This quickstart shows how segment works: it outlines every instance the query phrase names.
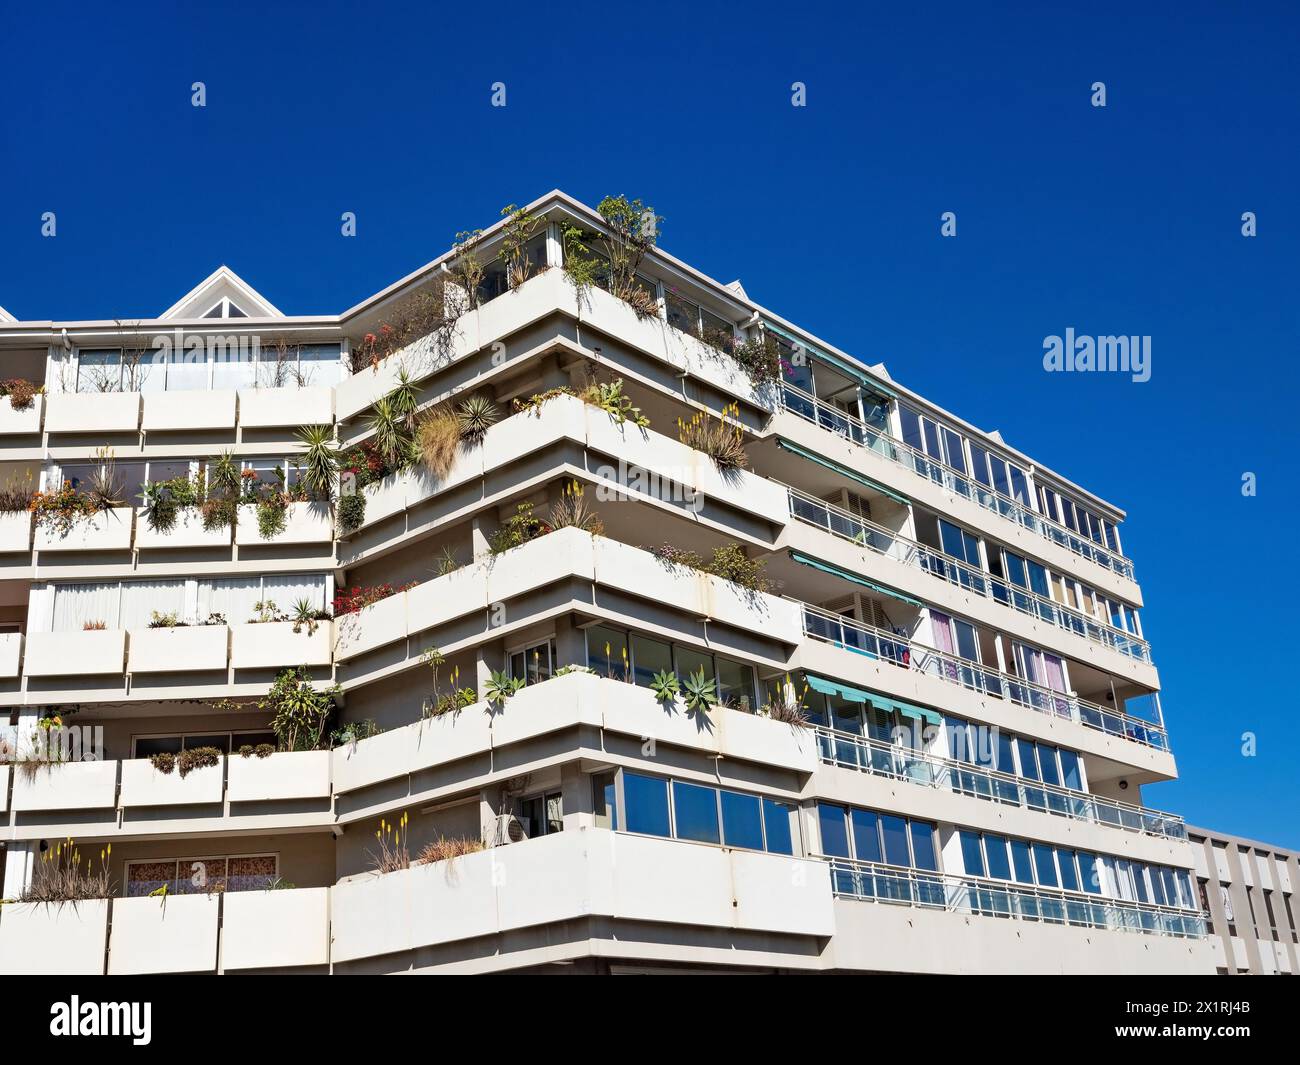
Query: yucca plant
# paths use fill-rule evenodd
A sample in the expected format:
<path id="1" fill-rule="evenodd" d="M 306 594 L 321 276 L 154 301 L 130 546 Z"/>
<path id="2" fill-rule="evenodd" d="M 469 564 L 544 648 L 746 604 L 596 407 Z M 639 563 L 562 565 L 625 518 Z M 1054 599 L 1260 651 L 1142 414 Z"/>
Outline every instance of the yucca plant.
<path id="1" fill-rule="evenodd" d="M 301 482 L 317 498 L 328 500 L 332 498 L 339 468 L 339 455 L 334 443 L 332 427 L 324 425 L 309 425 L 299 428 L 298 437 L 303 446 Z"/>
<path id="2" fill-rule="evenodd" d="M 407 456 L 410 436 L 404 414 L 400 413 L 389 394 L 374 401 L 370 422 L 374 446 L 383 460 L 390 466 L 399 466 Z"/>
<path id="3" fill-rule="evenodd" d="M 674 703 L 681 689 L 678 677 L 673 671 L 661 670 L 651 678 L 650 687 L 659 703 L 669 704 Z"/>
<path id="4" fill-rule="evenodd" d="M 457 557 L 455 552 L 449 545 L 445 545 L 436 555 L 433 568 L 436 576 L 444 576 L 461 568 L 461 563 Z"/>
<path id="5" fill-rule="evenodd" d="M 445 479 L 455 462 L 461 441 L 459 421 L 453 412 L 444 407 L 438 407 L 428 412 L 417 421 L 414 439 L 420 462 L 429 473 L 438 480 Z"/>
<path id="6" fill-rule="evenodd" d="M 418 407 L 419 399 L 417 387 L 403 366 L 398 372 L 398 383 L 386 396 L 396 416 L 405 421 L 407 428 L 411 428 Z"/>
<path id="7" fill-rule="evenodd" d="M 208 485 L 210 494 L 233 498 L 239 492 L 241 471 L 239 462 L 230 451 L 226 451 L 208 465 Z"/>
<path id="8" fill-rule="evenodd" d="M 702 666 L 698 671 L 687 675 L 683 683 L 684 700 L 687 710 L 692 713 L 706 713 L 718 703 L 715 680 L 707 677 Z"/>
<path id="9" fill-rule="evenodd" d="M 485 394 L 477 393 L 462 401 L 456 409 L 456 417 L 461 440 L 470 443 L 479 443 L 489 428 L 500 419 L 500 407 Z"/>

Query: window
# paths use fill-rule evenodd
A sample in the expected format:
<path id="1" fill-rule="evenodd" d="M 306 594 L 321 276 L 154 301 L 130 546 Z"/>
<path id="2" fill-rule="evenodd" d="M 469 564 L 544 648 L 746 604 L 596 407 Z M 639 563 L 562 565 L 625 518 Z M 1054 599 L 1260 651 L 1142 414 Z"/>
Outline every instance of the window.
<path id="1" fill-rule="evenodd" d="M 648 686 L 658 671 L 675 672 L 681 681 L 702 670 L 706 679 L 714 681 L 718 698 L 724 705 L 749 712 L 755 708 L 756 688 L 754 670 L 747 664 L 715 656 L 698 650 L 601 625 L 593 625 L 586 630 L 587 664 L 599 675 L 621 680 L 632 679 L 637 685 Z"/>
<path id="2" fill-rule="evenodd" d="M 278 878 L 278 856 L 274 854 L 249 855 L 146 860 L 127 862 L 125 877 L 125 893 L 127 897 L 147 896 L 164 886 L 172 894 L 190 894 L 260 890 L 270 887 Z"/>
<path id="3" fill-rule="evenodd" d="M 654 675 L 660 672 L 673 673 L 672 648 L 670 644 L 643 636 L 633 635 L 631 639 L 634 668 L 634 682 L 639 685 L 648 687 Z"/>
<path id="4" fill-rule="evenodd" d="M 559 832 L 563 830 L 562 798 L 560 792 L 556 791 L 523 799 L 520 803 L 520 816 L 527 820 L 530 838 Z"/>
<path id="5" fill-rule="evenodd" d="M 876 813 L 864 810 L 854 809 L 851 814 L 854 843 L 854 854 L 860 861 L 877 862 L 885 861 L 880 839 L 879 817 Z"/>
<path id="6" fill-rule="evenodd" d="M 509 656 L 509 672 L 511 677 L 523 679 L 526 685 L 539 683 L 550 678 L 556 668 L 555 653 L 555 641 L 551 639 L 512 652 Z"/>
<path id="7" fill-rule="evenodd" d="M 202 734 L 139 736 L 134 738 L 132 744 L 132 758 L 141 759 L 160 753 L 178 754 L 183 750 L 204 747 L 214 747 L 226 754 L 239 751 L 241 747 L 248 746 L 255 747 L 262 744 L 277 745 L 277 738 L 272 731 L 236 731 L 229 732 Z"/>
<path id="8" fill-rule="evenodd" d="M 231 578 L 203 579 L 197 582 L 197 619 L 201 621 L 215 613 L 224 616 L 229 624 L 244 624 L 256 619 L 256 603 L 273 603 L 279 612 L 290 614 L 299 600 L 306 600 L 314 609 L 323 610 L 326 604 L 326 577 L 322 574 L 285 574 Z"/>
<path id="9" fill-rule="evenodd" d="M 980 835 L 976 833 L 962 830 L 959 834 L 964 870 L 967 875 L 982 877 L 987 875 Z"/>
<path id="10" fill-rule="evenodd" d="M 680 781 L 674 781 L 672 785 L 675 825 L 675 838 L 717 844 L 721 842 L 719 825 L 717 792 L 713 789 Z"/>
<path id="11" fill-rule="evenodd" d="M 818 804 L 818 814 L 821 842 L 821 850 L 824 855 L 846 858 L 850 857 L 850 851 L 845 808 L 828 804 Z"/>
<path id="12" fill-rule="evenodd" d="M 761 800 L 757 796 L 728 791 L 721 791 L 721 802 L 723 833 L 723 841 L 729 846 L 762 851 L 764 846 L 763 833 L 763 814 Z"/>
<path id="13" fill-rule="evenodd" d="M 602 625 L 597 625 L 586 629 L 587 639 L 588 665 L 600 676 L 621 680 L 627 680 L 627 665 L 629 661 L 627 638 L 625 633 Z"/>
<path id="14" fill-rule="evenodd" d="M 754 682 L 753 669 L 745 664 L 720 657 L 717 660 L 718 691 L 719 699 L 724 705 L 750 712 L 754 709 Z"/>
<path id="15" fill-rule="evenodd" d="M 795 805 L 764 797 L 763 802 L 765 849 L 769 852 L 790 855 L 795 853 L 792 826 L 797 810 Z"/>
<path id="16" fill-rule="evenodd" d="M 629 832 L 668 837 L 671 833 L 668 798 L 668 782 L 662 779 L 648 777 L 629 772 L 623 772 L 623 787 L 626 825 Z"/>
<path id="17" fill-rule="evenodd" d="M 101 626 L 107 629 L 143 629 L 148 627 L 154 613 L 185 615 L 186 580 L 171 580 L 58 584 L 54 589 L 54 606 L 50 632 L 80 631 L 89 626 Z"/>
<path id="18" fill-rule="evenodd" d="M 614 830 L 618 829 L 616 793 L 616 775 L 613 771 L 593 775 L 591 779 L 593 796 L 593 809 L 596 827 Z"/>

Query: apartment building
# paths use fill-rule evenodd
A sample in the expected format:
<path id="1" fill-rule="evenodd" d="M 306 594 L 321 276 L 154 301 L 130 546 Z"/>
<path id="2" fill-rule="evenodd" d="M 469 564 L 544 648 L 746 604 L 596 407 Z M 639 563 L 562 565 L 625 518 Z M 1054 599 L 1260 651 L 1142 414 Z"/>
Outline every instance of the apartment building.
<path id="1" fill-rule="evenodd" d="M 1293 884 L 1300 883 L 1300 860 L 1293 851 L 1205 829 L 1188 826 L 1188 838 L 1195 849 L 1194 857 L 1200 904 L 1211 918 L 1211 940 L 1218 974 L 1293 975 L 1300 973 L 1300 928 Z"/>
<path id="2" fill-rule="evenodd" d="M 602 213 L 555 192 L 340 315 L 287 316 L 225 267 L 154 319 L 0 323 L 0 460 L 7 492 L 0 520 L 0 694 L 10 715 L 0 789 L 4 860 L 0 971 L 68 973 L 522 971 L 1214 972 L 1216 955 L 1193 871 L 1202 857 L 1180 817 L 1143 806 L 1142 786 L 1176 775 L 1121 510 L 751 300 L 739 283 L 719 284 Z M 336 485 L 322 490 L 320 468 L 322 438 L 341 453 Z M 71 852 L 100 886 L 58 887 Z M 25 901 L 63 891 L 79 892 L 77 907 Z"/>

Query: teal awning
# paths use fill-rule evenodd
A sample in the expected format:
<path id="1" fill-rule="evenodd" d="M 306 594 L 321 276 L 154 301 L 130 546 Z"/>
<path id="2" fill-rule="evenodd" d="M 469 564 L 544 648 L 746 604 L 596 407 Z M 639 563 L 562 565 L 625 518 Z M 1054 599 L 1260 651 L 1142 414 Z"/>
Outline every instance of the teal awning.
<path id="1" fill-rule="evenodd" d="M 901 593 L 829 564 L 814 559 L 792 550 L 788 553 L 793 560 L 859 585 L 917 608 L 923 607 L 922 603 Z"/>
<path id="2" fill-rule="evenodd" d="M 895 710 L 904 717 L 913 720 L 923 720 L 931 725 L 938 726 L 942 724 L 942 716 L 935 711 L 892 698 L 877 697 L 873 693 L 871 697 L 873 702 L 882 709 L 891 709 Z M 887 703 L 888 707 L 882 706 L 881 703 Z"/>
<path id="3" fill-rule="evenodd" d="M 910 499 L 883 485 L 840 464 L 790 442 L 779 436 L 776 441 L 778 448 L 803 457 L 888 497 L 905 506 L 910 506 Z"/>
<path id="4" fill-rule="evenodd" d="M 841 697 L 848 701 L 862 703 L 867 701 L 869 697 L 866 693 L 846 685 L 827 680 L 809 673 L 805 673 L 805 678 L 812 689 L 823 694 Z"/>
<path id="5" fill-rule="evenodd" d="M 898 398 L 896 392 L 864 373 L 860 368 L 844 359 L 813 345 L 763 318 L 763 327 L 782 337 L 791 343 L 800 347 L 848 376 L 861 386 L 890 398 Z"/>

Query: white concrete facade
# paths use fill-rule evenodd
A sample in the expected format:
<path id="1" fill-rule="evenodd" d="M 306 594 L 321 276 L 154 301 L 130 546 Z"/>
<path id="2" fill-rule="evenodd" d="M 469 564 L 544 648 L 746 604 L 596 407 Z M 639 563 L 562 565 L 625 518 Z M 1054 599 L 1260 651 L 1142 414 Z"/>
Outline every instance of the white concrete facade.
<path id="1" fill-rule="evenodd" d="M 451 253 L 340 315 L 288 317 L 225 267 L 160 316 L 132 323 L 0 321 L 1 377 L 27 377 L 44 389 L 22 410 L 0 397 L 0 468 L 43 492 L 35 511 L 0 513 L 0 832 L 4 865 L 0 971 L 90 973 L 611 971 L 623 966 L 825 972 L 1212 972 L 1222 948 L 1208 933 L 1192 870 L 1203 858 L 1178 817 L 1142 806 L 1141 786 L 1175 776 L 1152 649 L 1140 630 L 1141 593 L 1119 540 L 1123 512 L 840 351 L 658 249 L 648 249 L 637 277 L 658 308 L 634 308 L 600 286 L 578 292 L 562 262 L 562 226 L 602 231 L 598 214 L 558 192 L 536 201 L 527 278 L 504 279 L 499 224 L 478 247 L 488 273 L 474 300 L 446 282 Z M 399 386 L 424 418 L 478 395 L 495 405 L 494 425 L 456 441 L 438 469 L 384 459 L 375 442 Z M 289 668 L 334 699 L 323 735 L 289 750 L 274 726 L 272 683 Z M 343 457 L 344 494 L 359 480 L 365 513 L 343 530 L 344 506 L 303 489 L 303 426 L 325 426 Z M 67 849 L 102 865 L 107 894 L 68 906 L 27 900 Z M 369 364 L 361 353 L 419 296 L 433 292 L 451 309 L 440 328 Z M 690 429 L 692 419 L 739 436 L 744 462 L 729 467 Z M 732 352 L 780 351 L 778 379 L 751 376 Z M 159 519 L 140 494 L 177 491 L 174 523 Z M 156 359 L 159 336 L 198 357 Z M 397 869 L 378 871 L 375 851 L 398 845 Z M 635 413 L 583 390 L 594 383 L 623 397 Z M 568 522 L 576 493 L 599 521 Z M 784 719 L 779 703 L 800 702 L 803 724 Z M 653 690 L 665 673 L 677 678 L 677 695 Z M 230 463 L 240 489 L 217 496 Z M 455 710 L 432 711 L 458 688 Z"/>

